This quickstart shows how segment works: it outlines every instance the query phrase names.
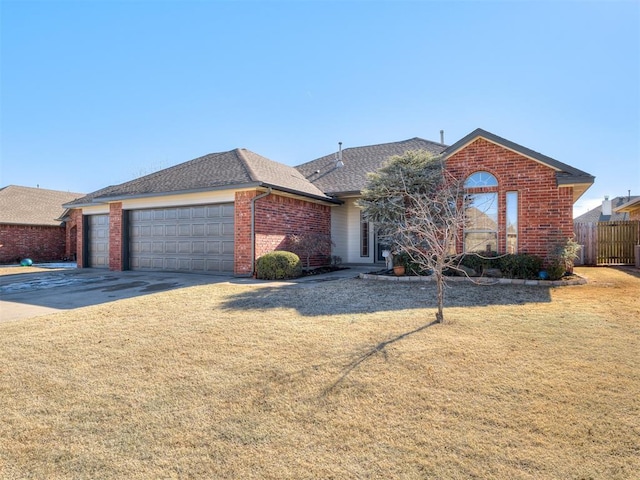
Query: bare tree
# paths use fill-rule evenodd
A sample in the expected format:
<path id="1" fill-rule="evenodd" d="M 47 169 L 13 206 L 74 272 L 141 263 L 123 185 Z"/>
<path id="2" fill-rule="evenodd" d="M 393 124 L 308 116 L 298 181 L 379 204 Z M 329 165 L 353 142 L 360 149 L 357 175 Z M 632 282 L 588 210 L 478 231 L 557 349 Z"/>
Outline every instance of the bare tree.
<path id="1" fill-rule="evenodd" d="M 294 234 L 289 234 L 288 239 L 294 250 L 301 252 L 306 258 L 306 269 L 310 268 L 310 260 L 312 256 L 319 255 L 324 255 L 328 257 L 331 253 L 331 249 L 334 244 L 329 234 L 310 232 L 312 233 Z"/>
<path id="2" fill-rule="evenodd" d="M 411 261 L 422 269 L 432 271 L 437 287 L 437 306 L 436 321 L 443 323 L 445 277 L 444 272 L 448 269 L 457 269 L 462 255 L 455 252 L 465 223 L 466 201 L 462 182 L 454 177 L 446 170 L 443 158 L 424 151 L 411 151 L 399 156 L 391 157 L 385 165 L 369 176 L 368 183 L 358 204 L 362 207 L 365 217 L 376 225 L 381 239 L 391 245 L 394 253 L 405 253 Z"/>

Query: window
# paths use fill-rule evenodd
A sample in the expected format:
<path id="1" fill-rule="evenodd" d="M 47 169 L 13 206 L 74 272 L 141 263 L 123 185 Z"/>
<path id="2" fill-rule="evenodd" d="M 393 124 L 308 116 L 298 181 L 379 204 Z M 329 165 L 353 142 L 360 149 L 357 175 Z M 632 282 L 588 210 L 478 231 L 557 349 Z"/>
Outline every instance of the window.
<path id="1" fill-rule="evenodd" d="M 483 191 L 479 193 L 468 192 L 469 204 L 466 211 L 467 217 L 467 222 L 464 235 L 464 252 L 489 251 L 498 251 L 498 193 Z M 467 178 L 464 184 L 466 189 L 498 187 L 497 178 L 488 172 L 480 171 L 474 173 Z"/>
<path id="2" fill-rule="evenodd" d="M 517 253 L 518 233 L 518 192 L 514 191 L 506 192 L 506 252 L 512 254 Z"/>
<path id="3" fill-rule="evenodd" d="M 465 180 L 464 187 L 467 188 L 492 187 L 497 187 L 498 185 L 497 179 L 491 174 L 487 172 L 483 171 L 478 171 L 471 175 Z"/>
<path id="4" fill-rule="evenodd" d="M 369 222 L 365 219 L 362 211 L 360 211 L 360 257 L 369 257 Z"/>
<path id="5" fill-rule="evenodd" d="M 467 224 L 465 232 L 465 243 L 464 247 L 466 252 L 483 251 L 497 251 L 497 230 L 498 222 L 497 193 L 479 193 L 470 195 L 470 202 L 467 208 Z"/>

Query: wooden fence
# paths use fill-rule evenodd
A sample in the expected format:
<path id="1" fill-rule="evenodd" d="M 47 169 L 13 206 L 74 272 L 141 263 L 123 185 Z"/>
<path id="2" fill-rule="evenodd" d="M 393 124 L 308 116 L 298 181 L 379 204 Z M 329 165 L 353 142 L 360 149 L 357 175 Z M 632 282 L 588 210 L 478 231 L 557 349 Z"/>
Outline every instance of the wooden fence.
<path id="1" fill-rule="evenodd" d="M 577 243 L 583 246 L 578 263 L 586 265 L 633 265 L 635 261 L 635 246 L 640 244 L 640 221 L 610 221 L 608 222 L 586 223 L 574 223 L 574 231 Z"/>

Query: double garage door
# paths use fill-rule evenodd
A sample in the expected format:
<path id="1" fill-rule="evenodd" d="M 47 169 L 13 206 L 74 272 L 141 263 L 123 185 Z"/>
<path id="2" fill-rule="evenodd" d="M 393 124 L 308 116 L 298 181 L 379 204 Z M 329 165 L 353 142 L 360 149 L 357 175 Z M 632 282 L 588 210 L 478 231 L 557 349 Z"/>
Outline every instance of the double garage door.
<path id="1" fill-rule="evenodd" d="M 129 268 L 133 270 L 164 271 L 179 271 L 199 273 L 217 273 L 234 272 L 234 203 L 195 206 L 136 210 L 122 212 L 128 215 L 128 250 Z M 98 232 L 93 232 L 93 225 L 100 221 L 91 222 L 90 238 L 97 237 Z M 93 243 L 91 243 L 90 259 L 93 259 Z M 103 265 L 91 264 L 97 268 Z M 103 217 L 101 214 L 92 217 Z M 108 243 L 108 229 L 106 237 Z"/>

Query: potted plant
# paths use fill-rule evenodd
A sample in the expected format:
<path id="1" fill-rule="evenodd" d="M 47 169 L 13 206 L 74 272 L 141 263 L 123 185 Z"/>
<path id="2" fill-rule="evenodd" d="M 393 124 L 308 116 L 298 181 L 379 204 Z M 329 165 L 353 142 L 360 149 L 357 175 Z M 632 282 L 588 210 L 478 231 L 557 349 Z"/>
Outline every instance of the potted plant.
<path id="1" fill-rule="evenodd" d="M 400 252 L 393 255 L 393 271 L 395 276 L 401 276 L 405 275 L 408 261 L 408 256 L 405 252 Z"/>

